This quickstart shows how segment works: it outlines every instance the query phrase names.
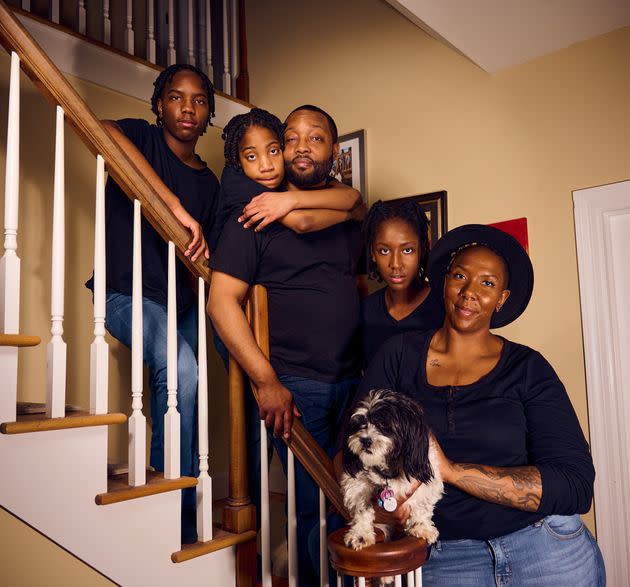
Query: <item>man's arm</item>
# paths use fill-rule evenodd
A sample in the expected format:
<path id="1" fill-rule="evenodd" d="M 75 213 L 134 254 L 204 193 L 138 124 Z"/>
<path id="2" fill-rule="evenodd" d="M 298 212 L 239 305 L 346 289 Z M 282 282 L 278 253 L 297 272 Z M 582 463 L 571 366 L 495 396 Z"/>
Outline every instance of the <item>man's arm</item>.
<path id="1" fill-rule="evenodd" d="M 279 220 L 283 225 L 298 233 L 305 233 L 318 231 L 349 220 L 364 220 L 367 211 L 362 201 L 355 209 L 348 211 L 321 209 L 295 210 L 291 212 Z M 256 227 L 257 232 L 260 227 Z"/>
<path id="2" fill-rule="evenodd" d="M 242 305 L 249 287 L 247 283 L 230 275 L 214 270 L 212 278 L 207 310 L 219 335 L 232 355 L 245 371 L 257 389 L 260 414 L 267 427 L 273 427 L 273 434 L 278 437 L 282 435 L 285 439 L 289 439 L 294 415 L 299 416 L 291 394 L 280 382 L 273 368 L 258 346 L 242 309 Z"/>
<path id="3" fill-rule="evenodd" d="M 293 219 L 286 220 L 294 212 L 300 211 L 308 212 L 311 218 L 313 211 L 320 210 L 345 212 L 349 213 L 360 214 L 361 208 L 365 208 L 362 202 L 360 192 L 333 179 L 325 189 L 305 190 L 292 190 L 285 192 L 265 192 L 253 198 L 245 207 L 239 220 L 245 229 L 256 225 L 256 230 L 260 230 L 272 222 L 277 220 L 289 228 L 294 229 L 293 224 L 299 221 L 300 215 L 294 215 Z M 316 216 L 318 225 L 318 229 L 304 230 L 300 232 L 307 232 L 328 227 L 348 219 L 342 215 L 329 215 L 325 217 Z"/>
<path id="4" fill-rule="evenodd" d="M 102 120 L 101 122 L 113 139 L 117 143 L 140 172 L 148 181 L 159 196 L 166 204 L 177 218 L 192 234 L 192 240 L 184 254 L 194 261 L 202 255 L 209 259 L 209 251 L 200 224 L 186 211 L 178 197 L 170 190 L 134 143 L 127 137 L 117 122 L 110 120 Z"/>

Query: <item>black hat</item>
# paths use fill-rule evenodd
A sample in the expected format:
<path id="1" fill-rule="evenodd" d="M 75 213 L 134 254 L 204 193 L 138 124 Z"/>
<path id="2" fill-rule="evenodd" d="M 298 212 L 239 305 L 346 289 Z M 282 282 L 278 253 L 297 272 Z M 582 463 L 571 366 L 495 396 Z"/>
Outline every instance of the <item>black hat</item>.
<path id="1" fill-rule="evenodd" d="M 509 278 L 508 288 L 511 293 L 499 312 L 494 314 L 490 326 L 492 328 L 502 327 L 516 320 L 526 309 L 532 294 L 534 282 L 533 268 L 527 253 L 517 240 L 507 233 L 494 227 L 476 224 L 469 224 L 452 229 L 440 238 L 432 249 L 429 256 L 427 272 L 432 289 L 442 292 L 443 288 L 444 278 L 453 256 L 457 251 L 466 245 L 476 244 L 488 247 L 503 258 L 508 268 Z"/>

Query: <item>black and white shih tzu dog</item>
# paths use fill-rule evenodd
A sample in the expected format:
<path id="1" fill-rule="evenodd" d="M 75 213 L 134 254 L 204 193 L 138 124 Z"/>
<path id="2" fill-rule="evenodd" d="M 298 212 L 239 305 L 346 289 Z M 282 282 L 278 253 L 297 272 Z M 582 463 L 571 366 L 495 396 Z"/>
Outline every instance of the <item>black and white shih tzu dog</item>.
<path id="1" fill-rule="evenodd" d="M 409 397 L 391 390 L 378 389 L 372 391 L 356 406 L 347 426 L 342 454 L 343 458 L 343 473 L 341 483 L 345 505 L 352 517 L 350 527 L 345 536 L 345 542 L 348 547 L 359 550 L 375 543 L 373 498 L 377 498 L 380 507 L 393 512 L 397 506 L 396 497 L 407 494 L 416 481 L 421 481 L 420 485 L 407 501 L 411 511 L 404 529 L 405 533 L 425 540 L 430 544 L 437 540 L 438 532 L 432 520 L 434 507 L 443 494 L 443 484 L 437 464 L 435 450 L 430 445 L 430 432 L 425 422 L 421 405 Z M 390 528 L 381 526 L 388 540 Z"/>

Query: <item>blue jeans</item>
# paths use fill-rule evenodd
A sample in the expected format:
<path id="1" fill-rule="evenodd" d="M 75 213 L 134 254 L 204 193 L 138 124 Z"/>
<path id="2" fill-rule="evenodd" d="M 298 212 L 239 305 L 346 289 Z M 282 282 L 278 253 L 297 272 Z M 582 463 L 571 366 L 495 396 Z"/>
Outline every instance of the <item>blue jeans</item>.
<path id="1" fill-rule="evenodd" d="M 513 533 L 490 540 L 455 540 L 439 541 L 432 546 L 429 560 L 423 568 L 423 586 L 428 587 L 466 587 L 475 586 L 486 587 L 521 586 L 542 587 L 586 587 L 605 586 L 606 580 L 603 559 L 596 542 L 578 515 L 569 516 L 551 515 L 534 524 Z"/>
<path id="2" fill-rule="evenodd" d="M 303 424 L 322 448 L 331 456 L 332 451 L 341 422 L 342 415 L 352 398 L 358 382 L 354 379 L 335 383 L 329 383 L 312 380 L 301 377 L 282 375 L 279 380 L 292 394 Z M 319 488 L 297 459 L 295 463 L 296 503 L 299 581 L 300 586 L 319 585 L 319 569 L 314 568 L 309 551 L 308 538 L 312 529 L 318 525 L 319 515 Z M 256 401 L 250 401 L 248 412 L 248 468 L 250 472 L 250 492 L 253 501 L 258 507 L 260 502 L 260 418 Z M 268 432 L 269 446 L 273 444 L 280 458 L 285 474 L 287 470 L 287 446 L 281 438 L 274 438 Z"/>
<path id="3" fill-rule="evenodd" d="M 197 396 L 198 369 L 197 364 L 197 310 L 194 306 L 178 316 L 177 335 L 178 359 L 178 372 L 177 409 L 180 414 L 180 464 L 181 476 L 198 477 Z M 152 428 L 150 462 L 155 471 L 164 472 L 164 415 L 167 409 L 167 307 L 143 297 L 143 346 L 144 360 L 150 371 L 151 410 Z M 128 295 L 117 293 L 106 293 L 106 328 L 112 335 L 129 348 L 131 347 L 132 298 Z M 189 488 L 182 491 L 182 507 L 193 511 L 196 507 L 195 488 Z"/>

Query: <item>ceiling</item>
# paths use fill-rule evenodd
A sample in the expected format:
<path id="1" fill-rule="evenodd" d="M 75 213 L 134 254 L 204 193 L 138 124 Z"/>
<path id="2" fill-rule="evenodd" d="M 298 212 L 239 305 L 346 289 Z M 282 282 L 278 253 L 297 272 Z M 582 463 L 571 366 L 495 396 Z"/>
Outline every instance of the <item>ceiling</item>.
<path id="1" fill-rule="evenodd" d="M 492 73 L 505 69 L 630 24 L 630 0 L 385 0 L 426 32 L 450 45 L 486 71 Z"/>

